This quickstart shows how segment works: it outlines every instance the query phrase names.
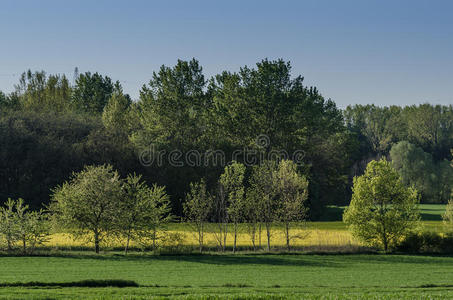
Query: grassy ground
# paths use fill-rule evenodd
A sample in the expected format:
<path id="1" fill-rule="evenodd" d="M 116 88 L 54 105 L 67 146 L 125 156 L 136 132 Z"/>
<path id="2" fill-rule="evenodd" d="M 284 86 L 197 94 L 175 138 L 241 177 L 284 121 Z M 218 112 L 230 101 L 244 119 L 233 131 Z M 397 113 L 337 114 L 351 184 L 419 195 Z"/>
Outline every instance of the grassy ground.
<path id="1" fill-rule="evenodd" d="M 453 257 L 439 257 L 392 255 L 213 255 L 171 256 L 146 256 L 134 255 L 126 257 L 112 254 L 99 256 L 75 255 L 65 257 L 0 257 L 0 298 L 21 298 L 25 299 L 66 298 L 116 299 L 127 298 L 173 297 L 187 299 L 209 299 L 209 294 L 214 299 L 222 298 L 261 299 L 272 297 L 276 299 L 299 298 L 304 297 L 310 299 L 361 299 L 365 298 L 380 299 L 404 298 L 411 299 L 453 298 Z M 87 280 L 120 280 L 135 281 L 140 287 L 72 287 L 72 283 Z M 66 283 L 60 287 L 57 283 Z M 37 282 L 33 284 L 23 283 Z"/>
<path id="2" fill-rule="evenodd" d="M 48 243 L 46 256 L 20 257 L 0 256 L 0 299 L 147 299 L 152 298 L 211 299 L 393 299 L 453 299 L 453 257 L 362 254 L 337 255 L 279 254 L 221 254 L 157 256 L 136 253 L 126 257 L 120 252 L 111 251 L 97 256 L 82 252 L 54 250 L 64 245 L 75 246 L 85 245 L 90 251 L 92 245 L 79 240 L 74 241 L 64 234 L 55 234 Z M 359 249 L 359 243 L 352 239 L 344 223 L 340 221 L 306 223 L 298 228 L 309 233 L 305 238 L 294 243 L 304 250 L 315 251 L 338 251 Z M 441 217 L 445 207 L 437 205 L 420 205 L 425 229 L 441 232 L 443 228 Z M 194 244 L 194 237 L 188 224 L 171 224 L 169 230 L 184 237 L 182 244 Z M 239 246 L 249 247 L 251 243 L 243 223 L 240 227 Z M 283 245 L 284 241 L 277 226 L 272 237 L 272 245 Z M 205 236 L 208 247 L 215 247 L 215 236 L 210 232 Z M 332 216 L 344 208 L 334 207 Z M 264 247 L 265 238 L 263 233 L 262 242 Z"/>

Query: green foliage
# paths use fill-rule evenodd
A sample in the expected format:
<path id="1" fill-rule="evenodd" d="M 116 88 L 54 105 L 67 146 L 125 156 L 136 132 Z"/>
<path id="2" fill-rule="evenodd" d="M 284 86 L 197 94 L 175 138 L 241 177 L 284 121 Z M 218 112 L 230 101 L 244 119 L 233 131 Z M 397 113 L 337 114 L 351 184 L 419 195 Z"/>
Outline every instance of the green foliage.
<path id="1" fill-rule="evenodd" d="M 0 113 L 3 113 L 8 111 L 9 110 L 13 110 L 18 108 L 19 106 L 18 99 L 16 94 L 7 95 L 1 91 L 0 92 Z"/>
<path id="2" fill-rule="evenodd" d="M 279 163 L 275 178 L 275 190 L 280 203 L 276 212 L 277 219 L 284 224 L 287 250 L 290 251 L 290 240 L 296 238 L 302 238 L 299 236 L 290 235 L 290 229 L 291 223 L 304 220 L 306 218 L 307 210 L 305 203 L 308 197 L 308 180 L 297 172 L 297 166 L 293 161 L 287 160 L 283 160 Z"/>
<path id="3" fill-rule="evenodd" d="M 212 207 L 213 202 L 213 198 L 207 189 L 206 182 L 202 179 L 200 182 L 192 183 L 190 185 L 190 191 L 187 193 L 183 207 L 186 220 L 192 224 L 196 231 L 198 243 L 199 243 L 199 251 L 202 252 L 203 251 L 204 239 L 205 226 L 209 219 Z"/>
<path id="4" fill-rule="evenodd" d="M 103 165 L 101 166 L 88 166 L 78 173 L 74 173 L 70 181 L 68 181 L 54 190 L 50 207 L 54 218 L 58 225 L 76 236 L 87 233 L 92 233 L 96 253 L 99 253 L 100 247 L 100 243 L 106 236 L 114 231 L 116 223 L 116 216 L 119 210 L 120 204 L 122 197 L 122 181 L 116 171 L 109 165 Z"/>
<path id="5" fill-rule="evenodd" d="M 453 233 L 453 190 L 452 192 L 452 196 L 451 198 L 446 206 L 445 212 L 442 217 L 444 222 L 445 227 L 447 228 L 447 232 Z"/>
<path id="6" fill-rule="evenodd" d="M 206 109 L 204 89 L 206 84 L 202 70 L 197 60 L 193 59 L 190 62 L 179 60 L 173 68 L 162 66 L 158 73 L 154 72 L 153 76 L 148 85 L 143 87 L 140 93 L 140 99 L 138 104 L 140 129 L 134 133 L 133 138 L 134 143 L 139 147 L 147 147 L 152 143 L 156 145 L 158 149 L 174 147 L 181 150 L 186 150 L 194 146 L 200 146 L 198 136 L 203 135 L 203 109 Z"/>
<path id="7" fill-rule="evenodd" d="M 20 104 L 25 110 L 44 111 L 51 111 L 62 112 L 71 109 L 71 105 L 70 98 L 72 93 L 72 89 L 65 75 L 47 75 L 44 71 L 36 72 L 32 72 L 29 70 L 22 74 L 18 85 L 15 86 L 14 97 L 17 97 Z"/>
<path id="8" fill-rule="evenodd" d="M 4 206 L 0 208 L 0 240 L 4 239 L 7 245 L 7 250 L 11 252 L 18 242 L 20 242 L 22 247 L 22 253 L 32 253 L 38 245 L 42 245 L 47 240 L 50 233 L 50 227 L 47 218 L 47 216 L 42 210 L 38 211 L 29 211 L 28 205 L 25 205 L 23 199 L 19 198 L 18 200 L 8 199 Z"/>
<path id="9" fill-rule="evenodd" d="M 12 250 L 15 244 L 20 238 L 19 233 L 19 226 L 16 219 L 15 214 L 15 206 L 16 202 L 12 199 L 8 199 L 4 206 L 0 208 L 0 237 L 6 242 L 8 251 Z"/>
<path id="10" fill-rule="evenodd" d="M 404 237 L 404 239 L 398 244 L 397 250 L 407 253 L 452 253 L 453 245 L 453 235 L 449 234 L 443 235 L 437 232 L 429 231 L 423 231 L 419 232 L 414 232 Z"/>
<path id="11" fill-rule="evenodd" d="M 386 155 L 393 144 L 402 141 L 409 141 L 432 155 L 435 161 L 439 161 L 450 157 L 450 150 L 453 146 L 453 124 L 451 121 L 453 117 L 453 106 L 429 105 L 428 103 L 417 106 L 416 105 L 403 107 L 394 106 L 386 107 L 377 107 L 373 105 L 362 105 L 348 106 L 344 113 L 345 119 L 348 127 L 352 130 L 357 132 L 365 138 L 370 147 L 370 153 L 364 153 L 364 155 Z"/>
<path id="12" fill-rule="evenodd" d="M 128 95 L 124 95 L 121 89 L 114 92 L 108 102 L 104 108 L 102 115 L 102 120 L 104 127 L 110 131 L 120 130 L 126 132 L 127 132 L 129 126 L 128 122 L 129 122 L 128 116 L 131 105 L 131 100 Z"/>
<path id="13" fill-rule="evenodd" d="M 234 227 L 234 232 L 233 253 L 236 249 L 237 233 L 237 226 L 239 222 L 243 219 L 245 192 L 244 181 L 244 177 L 246 169 L 244 165 L 240 163 L 233 161 L 231 164 L 225 167 L 224 172 L 220 177 L 219 181 L 221 185 L 226 198 L 226 212 L 229 220 L 233 223 Z"/>
<path id="14" fill-rule="evenodd" d="M 401 239 L 415 228 L 420 217 L 417 207 L 418 201 L 417 191 L 415 189 L 406 187 L 403 183 L 400 176 L 390 163 L 383 158 L 379 161 L 371 161 L 368 165 L 364 175 L 354 178 L 353 194 L 350 206 L 346 208 L 343 217 L 344 222 L 348 224 L 353 235 L 369 245 L 377 246 L 381 248 L 386 252 L 396 246 Z"/>
<path id="15" fill-rule="evenodd" d="M 165 224 L 171 220 L 169 198 L 164 188 L 156 185 L 149 187 L 143 182 L 141 176 L 133 174 L 128 176 L 123 184 L 123 198 L 121 202 L 117 213 L 116 224 L 117 230 L 126 241 L 125 252 L 127 253 L 130 240 L 136 241 L 144 247 L 148 246 L 148 241 L 151 240 L 153 249 L 156 249 L 158 240 L 161 239 L 162 230 L 165 229 Z"/>
<path id="16" fill-rule="evenodd" d="M 111 79 L 107 76 L 103 76 L 98 73 L 91 74 L 89 71 L 83 74 L 80 74 L 76 80 L 72 95 L 72 101 L 77 109 L 91 113 L 101 113 L 115 90 L 117 91 L 121 89 L 119 82 L 113 83 Z"/>
<path id="17" fill-rule="evenodd" d="M 267 249 L 269 252 L 271 244 L 271 227 L 277 220 L 277 216 L 275 213 L 278 207 L 278 200 L 275 185 L 276 180 L 275 180 L 277 165 L 275 161 L 265 161 L 258 165 L 253 167 L 247 192 L 247 206 L 248 218 L 251 220 L 258 220 L 264 224 L 266 229 Z"/>
<path id="18" fill-rule="evenodd" d="M 412 186 L 420 192 L 421 200 L 426 203 L 447 203 L 450 193 L 453 186 L 453 168 L 450 167 L 450 163 L 445 160 L 435 163 L 431 155 L 425 152 L 420 148 L 406 141 L 402 141 L 394 145 L 391 150 L 390 154 L 394 167 L 400 174 L 404 183 L 408 186 Z"/>

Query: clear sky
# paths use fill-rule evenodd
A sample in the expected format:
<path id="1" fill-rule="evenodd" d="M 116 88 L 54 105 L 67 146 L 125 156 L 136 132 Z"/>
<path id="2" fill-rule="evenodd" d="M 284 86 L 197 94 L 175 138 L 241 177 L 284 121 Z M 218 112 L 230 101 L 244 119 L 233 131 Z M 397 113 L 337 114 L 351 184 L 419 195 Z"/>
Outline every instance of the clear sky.
<path id="1" fill-rule="evenodd" d="M 46 71 L 50 73 L 65 73 L 72 80 L 74 67 L 78 67 L 81 72 L 96 71 L 121 81 L 126 92 L 136 99 L 140 88 L 162 64 L 173 65 L 177 59 L 198 58 L 208 77 L 224 70 L 236 71 L 243 65 L 252 66 L 262 58 L 291 60 L 294 75 L 303 74 L 307 85 L 316 85 L 325 97 L 333 99 L 341 107 L 357 103 L 374 103 L 379 105 L 432 103 L 439 104 L 453 104 L 453 1 L 382 0 L 332 1 L 315 0 L 311 1 L 217 1 L 213 0 L 199 1 L 98 1 L 1 0 L 0 5 L 0 90 L 10 92 L 17 81 L 20 73 L 28 69 Z"/>

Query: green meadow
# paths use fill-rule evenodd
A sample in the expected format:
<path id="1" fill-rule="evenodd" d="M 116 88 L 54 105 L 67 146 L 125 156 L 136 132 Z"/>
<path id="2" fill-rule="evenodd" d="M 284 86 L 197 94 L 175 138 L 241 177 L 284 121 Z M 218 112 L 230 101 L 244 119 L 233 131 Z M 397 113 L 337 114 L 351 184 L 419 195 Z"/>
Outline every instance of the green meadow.
<path id="1" fill-rule="evenodd" d="M 412 255 L 353 254 L 261 253 L 250 254 L 243 252 L 234 255 L 214 253 L 199 255 L 155 255 L 135 252 L 127 256 L 120 252 L 111 251 L 100 255 L 94 255 L 89 252 L 78 252 L 62 251 L 43 255 L 26 257 L 5 255 L 0 257 L 0 299 L 9 299 L 173 299 L 356 299 L 451 299 L 453 295 L 453 257 Z M 441 215 L 446 207 L 439 205 L 420 205 L 424 226 L 430 230 L 442 230 Z M 346 226 L 340 221 L 309 223 L 315 229 L 338 231 L 347 230 Z M 174 224 L 176 230 L 190 230 L 182 224 Z"/>
<path id="2" fill-rule="evenodd" d="M 392 255 L 294 255 L 286 254 L 274 255 L 270 254 L 256 255 L 208 255 L 162 256 L 133 255 L 126 257 L 115 254 L 96 256 L 76 254 L 58 257 L 0 257 L 0 264 L 0 298 L 42 299 L 61 298 L 116 299 L 180 298 L 185 299 L 264 299 L 270 298 L 281 299 L 291 298 L 326 299 L 360 299 L 364 297 L 375 299 L 391 299 L 395 297 L 413 299 L 447 299 L 453 297 L 453 257 L 443 257 Z M 120 281 L 138 286 L 124 287 L 110 287 L 109 282 L 116 286 Z"/>

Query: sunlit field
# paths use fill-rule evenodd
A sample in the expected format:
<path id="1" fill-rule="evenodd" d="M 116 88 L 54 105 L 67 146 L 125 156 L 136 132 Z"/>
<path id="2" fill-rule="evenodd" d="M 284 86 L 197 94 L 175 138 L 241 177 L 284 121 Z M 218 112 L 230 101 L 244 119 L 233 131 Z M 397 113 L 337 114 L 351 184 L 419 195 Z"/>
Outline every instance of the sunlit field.
<path id="1" fill-rule="evenodd" d="M 305 250 L 313 250 L 354 251 L 362 247 L 361 243 L 352 237 L 344 223 L 340 221 L 332 221 L 328 222 L 310 222 L 293 224 L 292 235 L 297 236 L 291 241 L 291 245 L 294 249 Z M 169 224 L 166 232 L 159 241 L 159 246 L 168 247 L 188 246 L 193 247 L 197 247 L 197 238 L 194 230 L 189 223 L 173 223 Z M 425 204 L 421 204 L 420 209 L 422 219 L 421 226 L 426 230 L 438 232 L 444 232 L 444 227 L 441 220 L 441 216 L 445 210 L 445 205 Z M 54 233 L 44 247 L 67 249 L 75 248 L 76 249 L 93 247 L 89 236 L 82 238 L 74 239 L 71 235 L 64 233 Z M 253 250 L 250 233 L 248 233 L 246 224 L 240 224 L 237 243 L 238 248 L 244 250 Z M 284 234 L 279 225 L 274 225 L 271 234 L 271 246 L 275 249 L 283 249 L 286 247 Z M 216 231 L 217 224 L 208 224 L 204 239 L 204 244 L 207 249 L 215 250 L 217 246 Z M 121 249 L 124 245 L 124 241 L 115 238 L 111 238 L 103 242 L 103 247 L 109 249 Z M 261 235 L 257 232 L 256 239 L 256 249 L 264 249 L 267 243 L 265 230 L 262 226 Z M 232 247 L 233 243 L 233 236 L 230 234 L 227 237 L 227 247 Z M 137 248 L 140 246 L 132 242 L 131 246 Z M 233 228 L 229 228 L 230 233 Z"/>
<path id="2" fill-rule="evenodd" d="M 353 238 L 348 231 L 344 230 L 318 229 L 294 229 L 291 233 L 301 238 L 295 238 L 291 241 L 291 245 L 297 248 L 304 247 L 317 247 L 321 248 L 326 247 L 357 247 L 361 244 Z M 64 233 L 56 233 L 51 236 L 49 241 L 45 243 L 45 246 L 55 248 L 88 247 L 92 247 L 89 236 L 82 238 L 74 239 L 71 235 Z M 160 241 L 160 245 L 169 247 L 181 245 L 197 247 L 197 239 L 194 233 L 189 230 L 185 231 L 168 230 L 165 234 L 171 236 L 176 234 L 180 238 L 177 240 L 171 238 L 165 239 L 165 237 Z M 282 248 L 286 247 L 285 238 L 281 230 L 272 230 L 271 241 L 271 246 L 277 248 Z M 252 249 L 252 243 L 249 234 L 242 232 L 238 234 L 237 245 L 241 249 Z M 214 249 L 217 245 L 216 234 L 208 231 L 205 235 L 205 246 L 209 249 Z M 103 247 L 112 248 L 119 248 L 124 245 L 124 241 L 112 238 L 104 243 Z M 256 242 L 256 248 L 264 248 L 267 242 L 266 237 L 266 232 L 262 230 L 261 239 L 261 244 L 258 235 Z M 233 243 L 233 238 L 231 234 L 227 236 L 227 247 L 232 247 Z M 140 246 L 132 242 L 130 246 L 134 247 Z"/>

